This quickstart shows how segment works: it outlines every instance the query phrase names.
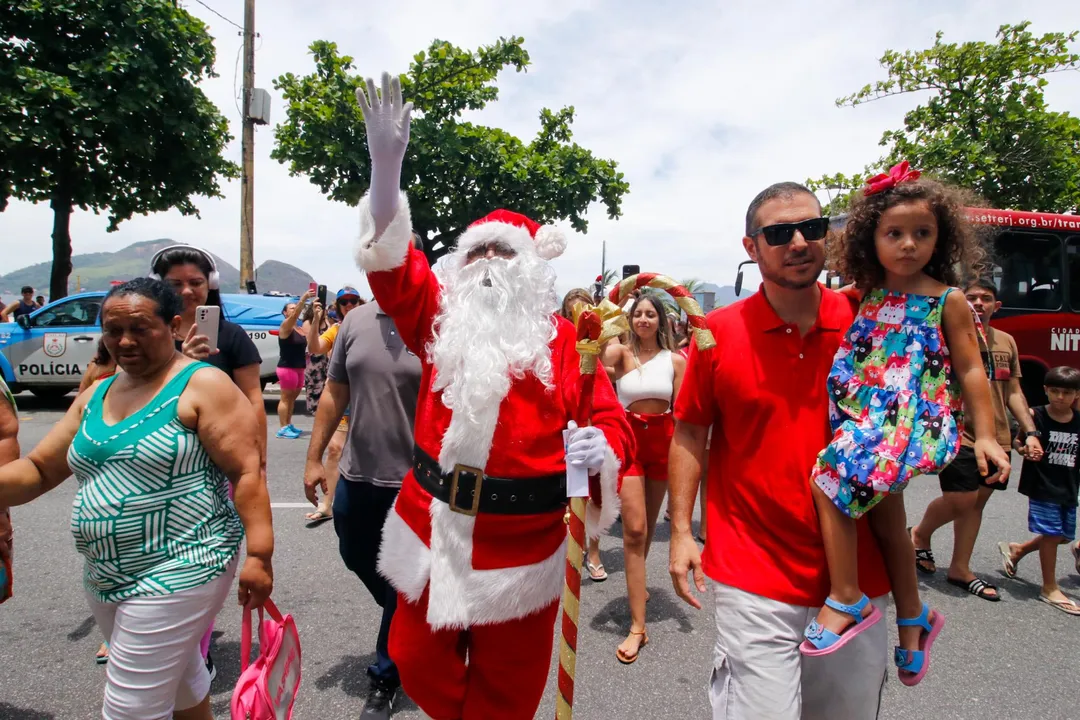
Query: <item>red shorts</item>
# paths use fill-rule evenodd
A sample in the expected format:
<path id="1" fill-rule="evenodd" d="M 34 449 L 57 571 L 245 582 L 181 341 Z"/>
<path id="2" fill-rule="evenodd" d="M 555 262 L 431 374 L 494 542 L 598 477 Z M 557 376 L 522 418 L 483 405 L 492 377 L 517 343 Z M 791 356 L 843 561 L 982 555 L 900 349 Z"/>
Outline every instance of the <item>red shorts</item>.
<path id="1" fill-rule="evenodd" d="M 673 415 L 670 411 L 662 414 L 650 415 L 627 412 L 627 417 L 635 436 L 637 448 L 633 463 L 623 475 L 633 477 L 644 477 L 648 479 L 666 481 L 668 477 L 668 458 L 674 427 Z"/>

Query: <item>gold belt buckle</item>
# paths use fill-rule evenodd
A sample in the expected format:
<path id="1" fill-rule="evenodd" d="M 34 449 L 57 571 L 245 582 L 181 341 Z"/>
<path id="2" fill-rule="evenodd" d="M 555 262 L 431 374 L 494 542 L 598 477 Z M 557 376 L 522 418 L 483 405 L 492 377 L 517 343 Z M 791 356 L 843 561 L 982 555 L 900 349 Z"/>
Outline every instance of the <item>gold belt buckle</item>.
<path id="1" fill-rule="evenodd" d="M 483 470 L 459 464 L 455 464 L 453 472 L 450 490 L 449 506 L 452 511 L 469 516 L 477 516 L 484 476 Z M 464 508 L 459 507 L 456 502 L 458 491 L 459 476 L 462 472 L 472 474 L 476 477 L 473 492 L 471 506 Z"/>

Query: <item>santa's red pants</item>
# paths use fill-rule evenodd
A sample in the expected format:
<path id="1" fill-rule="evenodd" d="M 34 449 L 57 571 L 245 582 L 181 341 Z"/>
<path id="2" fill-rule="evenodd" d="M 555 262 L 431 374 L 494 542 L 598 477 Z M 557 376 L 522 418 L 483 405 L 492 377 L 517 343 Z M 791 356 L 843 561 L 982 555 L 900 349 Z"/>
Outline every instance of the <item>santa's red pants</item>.
<path id="1" fill-rule="evenodd" d="M 398 669 L 403 689 L 422 711 L 435 720 L 532 720 L 544 693 L 551 660 L 558 601 L 529 616 L 499 624 L 475 626 L 466 630 L 432 630 L 426 621 L 428 594 L 426 589 L 419 602 L 413 605 L 400 593 L 390 633 L 390 654 Z"/>

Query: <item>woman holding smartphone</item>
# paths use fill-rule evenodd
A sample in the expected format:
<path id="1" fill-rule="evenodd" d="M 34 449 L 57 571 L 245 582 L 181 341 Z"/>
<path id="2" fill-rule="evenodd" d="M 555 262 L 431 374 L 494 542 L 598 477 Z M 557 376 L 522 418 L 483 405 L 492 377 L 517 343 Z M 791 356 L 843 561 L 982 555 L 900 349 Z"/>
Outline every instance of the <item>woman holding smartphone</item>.
<path id="1" fill-rule="evenodd" d="M 176 333 L 176 346 L 186 357 L 208 363 L 225 372 L 251 404 L 257 418 L 257 430 L 254 440 L 259 451 L 264 477 L 266 461 L 267 419 L 260 378 L 261 357 L 254 343 L 241 327 L 220 316 L 216 349 L 211 350 L 210 338 L 197 332 L 196 311 L 199 306 L 212 306 L 221 307 L 220 282 L 215 260 L 209 253 L 191 246 L 179 245 L 164 248 L 152 257 L 150 277 L 165 281 L 182 299 L 181 321 Z M 201 648 L 212 680 L 217 674 L 208 651 L 213 625 L 202 640 Z"/>
<path id="2" fill-rule="evenodd" d="M 279 359 L 276 371 L 279 383 L 280 396 L 277 408 L 280 428 L 276 434 L 276 438 L 297 439 L 301 437 L 302 432 L 291 423 L 296 399 L 303 388 L 307 363 L 307 327 L 300 324 L 300 319 L 307 302 L 315 296 L 315 291 L 310 289 L 296 302 L 287 302 L 282 311 L 284 319 L 279 329 L 278 339 L 279 349 Z"/>

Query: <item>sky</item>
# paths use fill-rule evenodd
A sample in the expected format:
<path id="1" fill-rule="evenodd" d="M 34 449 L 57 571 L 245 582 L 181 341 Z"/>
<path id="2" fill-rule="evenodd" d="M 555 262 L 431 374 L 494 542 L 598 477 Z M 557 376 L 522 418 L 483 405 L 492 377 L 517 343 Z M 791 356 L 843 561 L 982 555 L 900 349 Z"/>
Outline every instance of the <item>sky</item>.
<path id="1" fill-rule="evenodd" d="M 757 192 L 774 182 L 859 170 L 884 154 L 878 143 L 883 131 L 901 126 L 904 113 L 920 101 L 920 95 L 901 96 L 854 108 L 836 108 L 835 99 L 887 76 L 877 63 L 883 51 L 929 48 L 938 29 L 948 41 L 991 40 L 999 24 L 1032 20 L 1034 33 L 1080 29 L 1080 2 L 1069 0 L 1009 0 L 916 0 L 898 4 L 843 0 L 746 2 L 559 0 L 508 3 L 496 0 L 374 2 L 257 0 L 256 86 L 271 92 L 271 124 L 256 131 L 254 245 L 255 265 L 271 259 L 292 263 L 332 288 L 351 283 L 367 294 L 367 285 L 351 259 L 358 223 L 356 208 L 328 200 L 304 176 L 290 177 L 286 166 L 271 159 L 274 126 L 286 117 L 272 80 L 284 73 L 307 74 L 315 68 L 307 48 L 315 39 L 333 40 L 364 75 L 405 72 L 412 56 L 436 38 L 470 49 L 504 36 L 523 35 L 532 63 L 527 73 L 504 72 L 499 79 L 500 99 L 468 119 L 506 130 L 528 142 L 538 130 L 540 108 L 576 107 L 574 140 L 600 157 L 614 159 L 630 184 L 619 220 L 609 220 L 601 204 L 589 209 L 587 235 L 570 230 L 568 251 L 554 262 L 560 292 L 590 283 L 599 272 L 605 242 L 609 269 L 637 263 L 643 270 L 727 285 L 733 284 L 737 264 L 746 258 L 741 242 L 746 206 Z M 195 199 L 202 218 L 184 217 L 174 211 L 133 218 L 108 234 L 106 217 L 76 210 L 71 229 L 75 254 L 117 250 L 135 242 L 165 237 L 206 248 L 239 266 L 240 183 L 226 182 L 223 199 Z M 227 147 L 227 158 L 240 163 L 240 119 L 236 98 L 242 40 L 236 27 L 193 0 L 182 0 L 183 7 L 206 22 L 217 44 L 217 76 L 202 87 L 228 118 L 236 140 Z M 49 205 L 14 202 L 0 216 L 0 274 L 51 258 Z M 1080 72 L 1051 75 L 1046 92 L 1051 109 L 1080 114 Z M 243 22 L 243 0 L 204 0 L 228 20 Z M 751 269 L 746 283 L 758 282 Z"/>

